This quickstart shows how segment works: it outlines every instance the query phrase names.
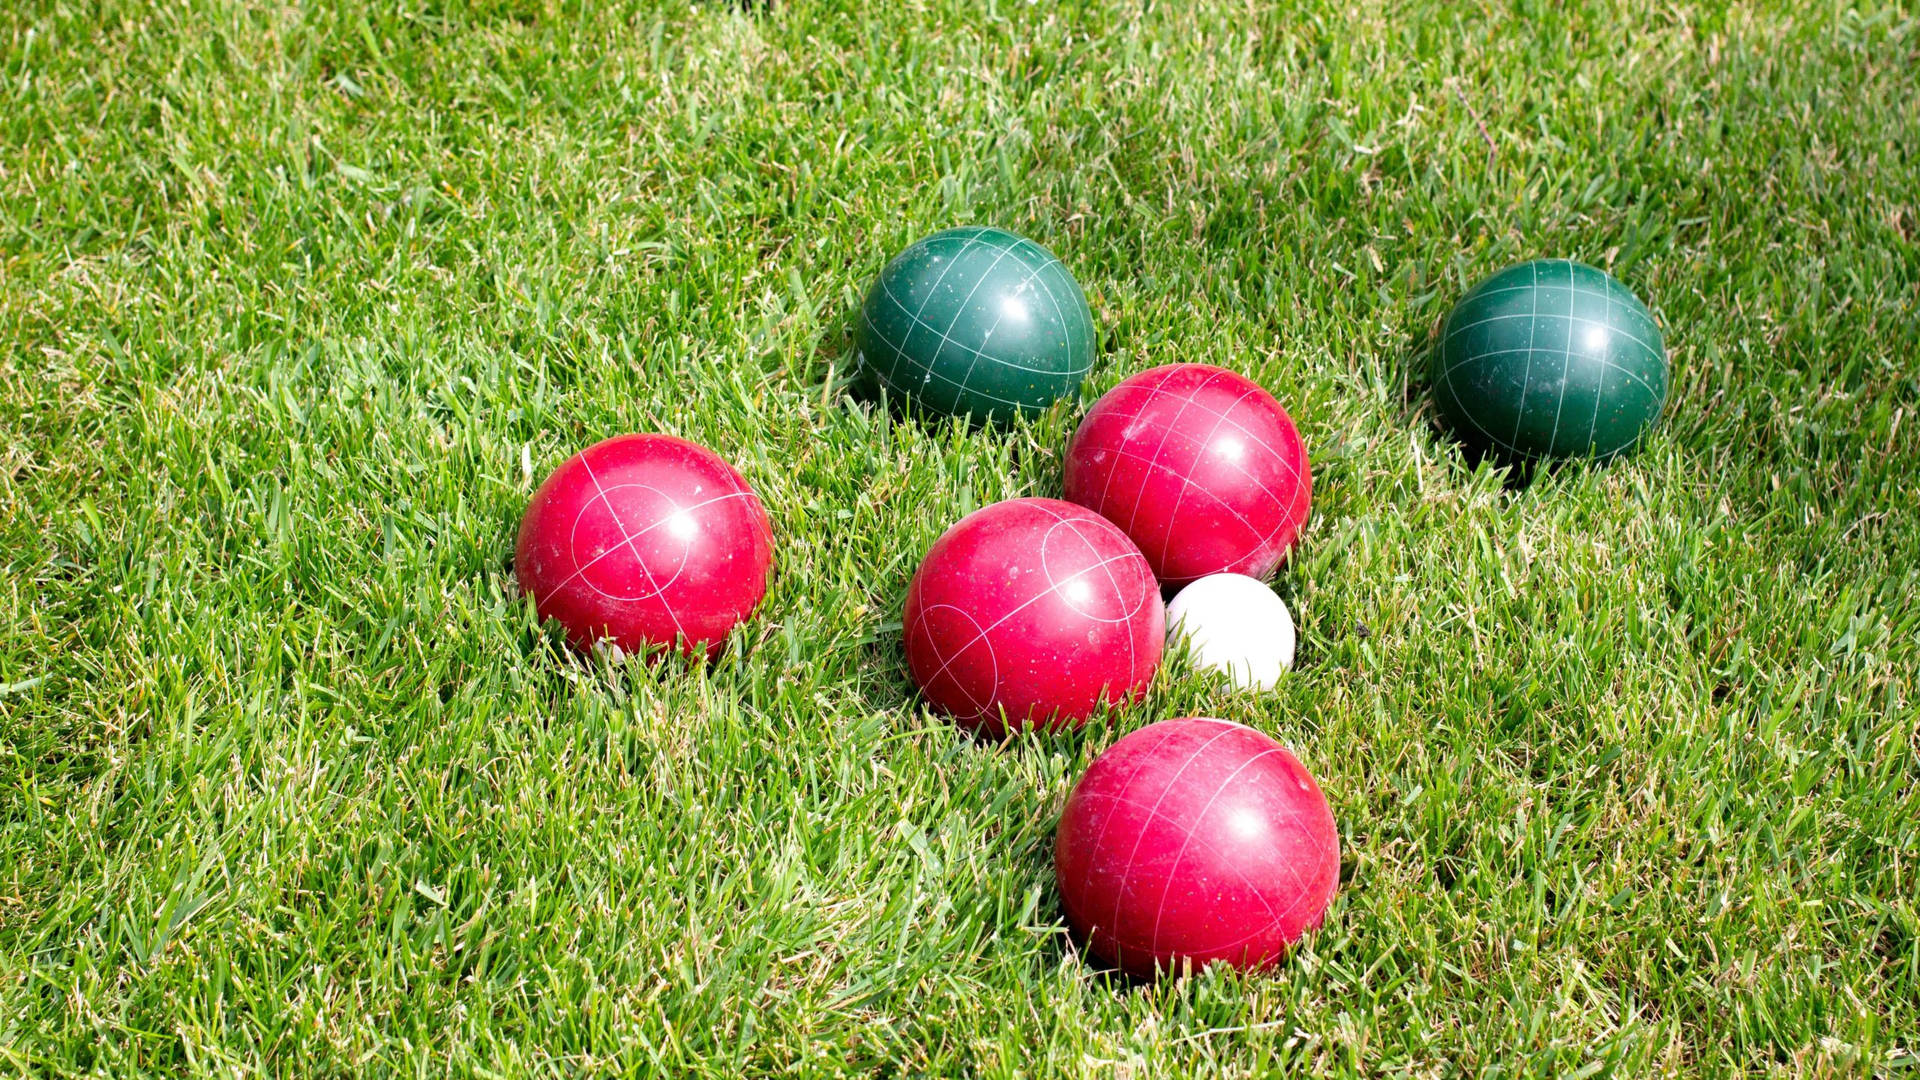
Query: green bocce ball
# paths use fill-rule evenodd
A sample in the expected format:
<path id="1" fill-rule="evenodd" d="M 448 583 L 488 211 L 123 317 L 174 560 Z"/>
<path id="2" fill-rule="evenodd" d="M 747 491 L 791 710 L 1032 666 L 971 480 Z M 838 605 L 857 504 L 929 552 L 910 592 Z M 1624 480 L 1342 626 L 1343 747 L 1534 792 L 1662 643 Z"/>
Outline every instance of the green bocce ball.
<path id="1" fill-rule="evenodd" d="M 1433 353 L 1432 383 L 1440 417 L 1464 444 L 1513 461 L 1584 456 L 1603 460 L 1633 449 L 1658 420 L 1668 393 L 1668 359 L 1661 332 L 1645 305 L 1620 281 L 1596 268 L 1568 260 L 1548 259 L 1515 264 L 1481 283 L 1458 302 L 1445 323 L 1441 344 Z"/>
<path id="2" fill-rule="evenodd" d="M 995 421 L 1038 412 L 1062 396 L 1074 393 L 1092 363 L 1096 343 L 1091 313 L 1081 287 L 1057 257 L 1033 241 L 994 227 L 965 227 L 936 232 L 907 248 L 883 269 L 867 294 L 855 330 L 856 363 L 867 383 L 928 413 Z"/>

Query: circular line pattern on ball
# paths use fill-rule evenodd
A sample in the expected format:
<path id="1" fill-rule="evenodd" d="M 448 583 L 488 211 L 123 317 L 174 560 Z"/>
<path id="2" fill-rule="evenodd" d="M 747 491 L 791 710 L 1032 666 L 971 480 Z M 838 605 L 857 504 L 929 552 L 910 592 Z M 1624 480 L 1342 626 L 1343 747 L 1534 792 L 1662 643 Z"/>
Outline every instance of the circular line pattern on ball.
<path id="1" fill-rule="evenodd" d="M 1065 473 L 1065 497 L 1113 520 L 1138 544 L 1162 582 L 1175 587 L 1214 573 L 1237 573 L 1263 580 L 1274 571 L 1298 537 L 1311 508 L 1311 472 L 1303 441 L 1288 412 L 1263 388 L 1235 372 L 1206 364 L 1173 364 L 1130 376 L 1098 399 L 1069 443 Z"/>
<path id="2" fill-rule="evenodd" d="M 560 623 L 572 645 L 585 651 L 604 639 L 629 652 L 644 652 L 679 642 L 688 653 L 717 654 L 731 628 L 748 617 L 764 596 L 771 576 L 773 546 L 770 523 L 762 503 L 737 470 L 705 447 L 671 435 L 618 435 L 586 448 L 555 469 L 533 496 L 522 519 L 515 554 L 515 575 L 523 590 L 534 599 L 539 617 Z"/>
<path id="3" fill-rule="evenodd" d="M 673 570 L 664 583 L 654 579 L 662 570 L 639 552 L 637 543 L 665 525 L 668 517 L 681 510 L 668 497 L 647 485 L 629 484 L 598 491 L 580 510 L 569 533 L 569 549 L 577 568 L 577 580 L 609 600 L 633 602 L 660 595 L 677 580 L 687 561 L 684 547 L 672 552 Z M 594 541 L 583 537 L 582 523 L 601 508 L 623 538 L 623 543 L 598 555 L 590 551 Z M 631 499 L 642 498 L 639 493 L 650 494 L 648 511 L 664 505 L 667 509 L 633 514 Z M 630 518 L 652 522 L 636 529 L 629 524 Z M 586 529 L 584 537 L 592 537 L 593 529 Z M 621 504 L 627 505 L 627 513 L 622 513 Z M 632 591 L 637 584 L 645 587 Z"/>
<path id="4" fill-rule="evenodd" d="M 1459 439 L 1473 447 L 1518 460 L 1589 455 L 1603 460 L 1633 449 L 1660 418 L 1668 391 L 1668 363 L 1663 337 L 1649 310 L 1621 281 L 1596 268 L 1566 259 L 1542 259 L 1510 266 L 1469 291 L 1450 313 L 1433 356 L 1432 382 L 1438 415 Z"/>
<path id="5" fill-rule="evenodd" d="M 1006 230 L 988 227 L 965 227 L 933 233 L 907 248 L 880 272 L 862 305 L 854 336 L 860 369 L 893 394 L 934 413 L 998 420 L 1037 412 L 1077 388 L 1092 363 L 1096 336 L 1084 293 L 1065 265 L 1046 248 Z"/>
<path id="6" fill-rule="evenodd" d="M 1022 498 L 989 505 L 967 516 L 936 539 L 911 582 L 902 619 L 909 670 L 929 702 L 965 726 L 998 737 L 1008 727 L 1078 725 L 1103 700 L 1129 700 L 1144 692 L 1158 667 L 1164 638 L 1164 611 L 1156 581 L 1136 547 L 1116 527 L 1081 507 L 1053 499 Z"/>

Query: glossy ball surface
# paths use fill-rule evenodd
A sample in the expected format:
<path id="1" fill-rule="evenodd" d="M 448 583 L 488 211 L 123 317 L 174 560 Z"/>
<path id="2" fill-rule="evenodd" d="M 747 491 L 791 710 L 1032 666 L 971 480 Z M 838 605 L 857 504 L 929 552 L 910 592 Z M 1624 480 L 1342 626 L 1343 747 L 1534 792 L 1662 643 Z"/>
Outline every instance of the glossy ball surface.
<path id="1" fill-rule="evenodd" d="M 1090 310 L 1078 282 L 1056 256 L 1032 241 L 998 228 L 968 227 L 937 232 L 910 246 L 883 269 L 868 292 L 855 329 L 856 362 L 865 377 L 924 411 L 993 421 L 1041 411 L 1057 399 L 1076 391 L 1095 355 L 1095 334 Z"/>
<path id="2" fill-rule="evenodd" d="M 1605 459 L 1634 448 L 1658 420 L 1668 393 L 1668 358 L 1662 335 L 1650 312 L 1624 284 L 1601 270 L 1561 258 L 1513 265 L 1481 283 L 1460 300 L 1447 319 L 1440 346 L 1433 351 L 1433 394 L 1442 422 L 1468 446 L 1512 460 L 1588 456 Z"/>
<path id="3" fill-rule="evenodd" d="M 1219 961 L 1251 970 L 1270 967 L 1305 933 L 1320 924 L 1332 900 L 1339 877 L 1338 834 L 1328 803 L 1310 774 L 1291 752 L 1253 728 L 1213 718 L 1180 718 L 1150 725 L 1120 739 L 1091 765 L 1068 798 L 1056 837 L 1056 876 L 1067 918 L 1096 958 L 1138 977 Z"/>
<path id="4" fill-rule="evenodd" d="M 971 729 L 997 738 L 1009 728 L 1079 726 L 1100 703 L 1137 699 L 1151 683 L 1163 650 L 1164 608 L 1150 569 L 1134 544 L 1114 526 L 1081 507 L 1053 499 L 1021 498 L 989 505 L 965 517 L 935 541 L 910 584 L 903 618 L 906 654 L 911 674 L 929 702 Z"/>
<path id="5" fill-rule="evenodd" d="M 1296 629 L 1286 603 L 1264 582 L 1239 574 L 1213 574 L 1185 586 L 1167 606 L 1169 645 L 1184 639 L 1197 668 L 1225 673 L 1235 687 L 1246 689 L 1271 689 L 1293 664 L 1296 644 Z"/>
<path id="6" fill-rule="evenodd" d="M 773 542 L 769 519 L 757 495 L 733 467 L 704 446 L 665 434 L 620 435 L 594 444 L 560 465 L 534 494 L 520 525 L 514 566 L 521 589 L 534 598 L 539 617 L 558 621 L 575 647 L 585 650 L 604 640 L 631 654 L 679 643 L 689 653 L 718 654 L 729 631 L 751 614 L 766 592 L 772 569 Z"/>
<path id="7" fill-rule="evenodd" d="M 1065 466 L 1065 496 L 1118 524 L 1140 547 L 1162 582 L 1177 587 L 1210 574 L 1229 572 L 1264 579 L 1274 571 L 1296 539 L 1307 518 L 1311 499 L 1310 465 L 1299 432 L 1285 409 L 1263 388 L 1235 372 L 1205 364 L 1175 364 L 1152 369 L 1125 379 L 1093 405 L 1070 443 Z"/>

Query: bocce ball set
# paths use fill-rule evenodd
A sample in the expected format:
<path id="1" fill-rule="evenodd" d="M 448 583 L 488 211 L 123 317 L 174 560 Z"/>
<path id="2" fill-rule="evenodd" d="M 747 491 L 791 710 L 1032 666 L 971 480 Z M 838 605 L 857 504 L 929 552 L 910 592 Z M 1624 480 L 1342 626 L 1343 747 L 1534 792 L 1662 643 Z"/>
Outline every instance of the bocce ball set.
<path id="1" fill-rule="evenodd" d="M 1310 462 L 1295 421 L 1265 388 L 1221 366 L 1179 362 L 1128 376 L 1090 407 L 1066 449 L 1063 498 L 1014 498 L 967 514 L 935 540 L 908 586 L 902 623 L 907 666 L 926 703 L 982 737 L 1079 727 L 1102 706 L 1123 707 L 1144 697 L 1172 637 L 1200 668 L 1224 673 L 1237 689 L 1270 690 L 1293 663 L 1297 631 L 1285 603 L 1266 583 L 1303 532 L 1313 495 Z M 1223 719 L 1184 717 L 1141 726 L 1101 753 L 1071 791 L 1055 836 L 1056 877 L 1064 915 L 1095 958 L 1140 978 L 1217 963 L 1267 969 L 1327 914 L 1339 879 L 1338 831 L 1326 797 L 1300 760 L 1262 732 Z M 561 464 L 533 495 L 519 530 L 514 573 L 540 618 L 556 621 L 574 647 L 713 657 L 765 596 L 773 570 L 773 537 L 766 508 L 738 471 L 709 449 L 669 435 L 633 434 L 600 441 Z M 1662 413 L 1669 379 L 1663 337 L 1647 308 L 1612 275 L 1565 259 L 1510 266 L 1467 293 L 1445 321 L 1431 359 L 1438 417 L 1463 445 L 1512 463 L 1571 457 L 1611 458 L 1635 448 Z M 1037 413 L 1078 390 L 1096 354 L 1093 316 L 1075 276 L 1046 248 L 999 228 L 969 227 L 938 232 L 905 249 L 875 279 L 854 325 L 855 360 L 868 390 L 923 415 L 991 422 Z"/>

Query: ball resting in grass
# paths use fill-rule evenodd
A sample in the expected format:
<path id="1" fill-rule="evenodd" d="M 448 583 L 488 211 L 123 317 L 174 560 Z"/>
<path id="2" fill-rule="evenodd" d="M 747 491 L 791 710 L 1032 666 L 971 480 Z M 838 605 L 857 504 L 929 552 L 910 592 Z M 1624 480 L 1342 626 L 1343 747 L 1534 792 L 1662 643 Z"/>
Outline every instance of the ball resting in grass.
<path id="1" fill-rule="evenodd" d="M 523 517 L 516 546 L 514 570 L 522 591 L 534 598 L 539 617 L 558 621 L 575 647 L 611 655 L 652 652 L 676 644 L 690 654 L 716 656 L 732 628 L 751 614 L 766 592 L 772 571 L 773 543 L 769 519 L 759 499 L 738 471 L 706 447 L 665 434 L 620 435 L 592 445 L 561 464 L 536 491 Z"/>
<path id="2" fill-rule="evenodd" d="M 1079 284 L 1058 258 L 1035 242 L 998 228 L 968 227 L 937 232 L 910 246 L 882 269 L 866 296 L 855 326 L 856 365 L 869 389 L 882 390 L 927 413 L 994 421 L 1037 412 L 1076 390 L 1094 360 L 1095 335 L 1091 314 Z"/>
<path id="3" fill-rule="evenodd" d="M 1514 461 L 1582 456 L 1606 459 L 1633 449 L 1657 421 L 1668 393 L 1668 360 L 1663 338 L 1650 312 L 1624 284 L 1601 270 L 1565 259 L 1545 259 L 1513 265 L 1481 283 L 1460 300 L 1446 321 L 1440 346 L 1433 351 L 1432 390 L 1441 421 L 1468 447 Z"/>
<path id="4" fill-rule="evenodd" d="M 1179 718 L 1150 725 L 1120 739 L 1091 765 L 1069 796 L 1056 835 L 1056 877 L 1067 919 L 1096 957 L 1138 977 L 1216 962 L 1258 970 L 1278 963 L 1288 947 L 1324 919 L 1339 877 L 1338 833 L 1327 800 L 1305 767 L 1286 748 L 1251 727 L 1211 718 Z"/>
<path id="5" fill-rule="evenodd" d="M 1183 588 L 1167 606 L 1169 647 L 1183 639 L 1197 668 L 1225 673 L 1236 688 L 1264 690 L 1274 688 L 1283 672 L 1293 667 L 1297 633 L 1286 603 L 1262 581 L 1240 574 L 1217 574 L 1199 579 Z"/>
<path id="6" fill-rule="evenodd" d="M 1065 497 L 1113 520 L 1140 546 L 1162 583 L 1177 587 L 1209 574 L 1229 572 L 1264 578 L 1274 571 L 1300 534 L 1310 510 L 1312 483 L 1306 450 L 1292 418 L 1270 393 L 1244 376 L 1216 366 L 1190 363 L 1162 366 L 1130 376 L 1100 398 L 1087 413 L 1068 447 L 1064 478 Z"/>
<path id="7" fill-rule="evenodd" d="M 1024 498 L 995 503 L 968 515 L 934 542 L 910 584 L 902 621 L 909 671 L 929 702 L 965 726 L 993 737 L 1008 728 L 1080 726 L 1101 702 L 1129 701 L 1143 695 L 1158 667 L 1164 643 L 1164 606 L 1150 569 L 1134 544 L 1112 524 L 1079 506 L 1052 499 Z"/>

